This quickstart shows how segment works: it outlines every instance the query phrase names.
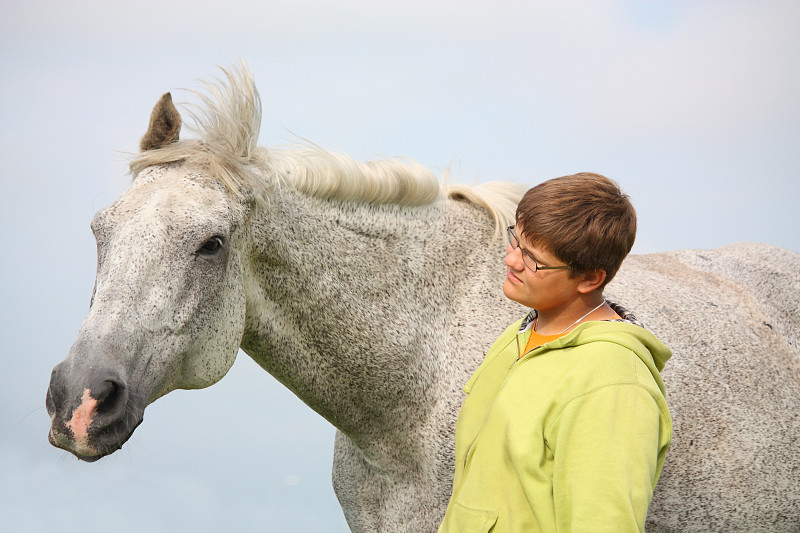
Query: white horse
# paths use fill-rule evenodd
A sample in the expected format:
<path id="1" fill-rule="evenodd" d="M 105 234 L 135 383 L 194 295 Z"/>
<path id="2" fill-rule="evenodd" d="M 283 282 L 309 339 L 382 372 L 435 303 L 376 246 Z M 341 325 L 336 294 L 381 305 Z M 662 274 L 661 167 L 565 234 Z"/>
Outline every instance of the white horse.
<path id="1" fill-rule="evenodd" d="M 431 172 L 417 164 L 385 161 L 363 163 L 312 147 L 276 150 L 256 146 L 261 115 L 259 98 L 248 71 L 242 69 L 209 86 L 195 115 L 200 139 L 178 140 L 182 120 L 167 93 L 156 106 L 139 154 L 131 163 L 135 181 L 119 200 L 98 213 L 91 224 L 98 243 L 98 271 L 90 311 L 67 358 L 54 369 L 47 395 L 51 442 L 90 462 L 119 449 L 141 421 L 146 405 L 175 389 L 204 388 L 224 377 L 240 348 L 337 428 L 332 483 L 352 531 L 434 532 L 445 510 L 452 482 L 454 422 L 463 397 L 461 388 L 496 336 L 526 311 L 505 299 L 502 292 L 504 245 L 496 231 L 511 220 L 521 187 L 497 184 L 442 187 Z M 768 245 L 741 244 L 710 251 L 687 251 L 629 257 L 607 294 L 633 311 L 675 351 L 663 374 L 674 419 L 674 440 L 648 515 L 649 532 L 797 532 L 800 528 L 800 312 L 800 255 Z"/>

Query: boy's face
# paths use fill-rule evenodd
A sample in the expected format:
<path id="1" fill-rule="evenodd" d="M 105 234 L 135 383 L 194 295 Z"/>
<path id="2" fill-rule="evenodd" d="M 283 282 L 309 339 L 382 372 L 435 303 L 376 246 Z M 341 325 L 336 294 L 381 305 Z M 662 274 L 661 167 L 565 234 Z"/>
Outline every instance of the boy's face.
<path id="1" fill-rule="evenodd" d="M 567 306 L 579 296 L 578 286 L 581 281 L 581 277 L 571 277 L 569 269 L 551 270 L 540 270 L 534 271 L 523 263 L 522 249 L 526 251 L 540 266 L 562 266 L 564 263 L 545 249 L 533 246 L 521 231 L 521 227 L 516 227 L 515 234 L 520 246 L 515 249 L 508 243 L 505 261 L 507 268 L 507 276 L 503 286 L 504 294 L 510 299 L 530 308 L 534 308 L 541 312 Z"/>

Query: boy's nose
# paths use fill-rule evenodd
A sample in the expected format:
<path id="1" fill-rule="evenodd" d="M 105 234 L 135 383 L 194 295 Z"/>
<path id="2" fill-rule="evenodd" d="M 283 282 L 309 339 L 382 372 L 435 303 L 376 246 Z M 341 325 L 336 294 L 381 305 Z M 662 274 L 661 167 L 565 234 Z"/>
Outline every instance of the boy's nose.
<path id="1" fill-rule="evenodd" d="M 510 244 L 507 246 L 507 250 L 505 260 L 505 264 L 509 267 L 515 270 L 520 271 L 524 270 L 525 266 L 522 257 L 522 253 L 520 248 L 513 248 Z"/>

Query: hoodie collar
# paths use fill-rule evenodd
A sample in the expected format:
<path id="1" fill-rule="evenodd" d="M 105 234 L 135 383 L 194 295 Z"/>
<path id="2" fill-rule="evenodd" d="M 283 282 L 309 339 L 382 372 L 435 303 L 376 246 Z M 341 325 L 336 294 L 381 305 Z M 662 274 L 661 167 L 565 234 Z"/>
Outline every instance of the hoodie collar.
<path id="1" fill-rule="evenodd" d="M 607 322 L 626 322 L 641 327 L 645 327 L 635 316 L 633 313 L 624 307 L 610 300 L 606 299 L 606 303 L 610 306 L 621 319 L 612 319 Z M 530 329 L 538 315 L 538 312 L 534 309 L 532 309 L 523 320 L 518 333 L 522 333 Z"/>

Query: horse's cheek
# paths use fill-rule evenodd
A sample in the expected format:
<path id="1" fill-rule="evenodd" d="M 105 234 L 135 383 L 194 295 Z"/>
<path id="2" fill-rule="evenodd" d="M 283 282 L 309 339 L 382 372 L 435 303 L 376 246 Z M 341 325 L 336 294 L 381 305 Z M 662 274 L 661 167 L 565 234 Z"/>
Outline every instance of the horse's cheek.
<path id="1" fill-rule="evenodd" d="M 201 332 L 201 342 L 191 341 L 192 349 L 186 356 L 190 359 L 184 363 L 184 380 L 191 382 L 183 384 L 182 388 L 202 388 L 212 385 L 224 377 L 233 364 L 237 354 L 244 328 L 245 314 L 245 298 L 241 280 L 241 268 L 238 268 L 238 261 L 233 261 L 234 265 L 229 265 L 228 272 L 218 274 L 221 278 L 206 280 L 208 292 L 202 306 L 197 312 L 195 329 Z"/>

